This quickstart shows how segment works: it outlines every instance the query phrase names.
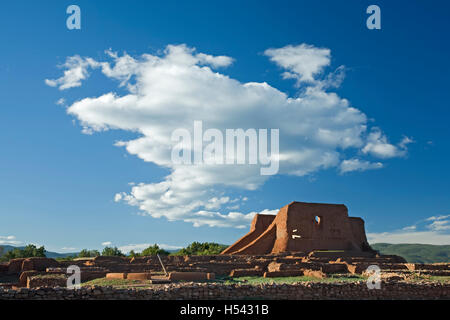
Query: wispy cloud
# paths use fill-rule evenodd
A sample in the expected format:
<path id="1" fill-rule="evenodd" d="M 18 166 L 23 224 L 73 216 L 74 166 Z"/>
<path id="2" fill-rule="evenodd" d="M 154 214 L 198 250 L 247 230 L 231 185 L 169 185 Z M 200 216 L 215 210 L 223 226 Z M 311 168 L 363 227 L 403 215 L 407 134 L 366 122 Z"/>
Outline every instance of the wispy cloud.
<path id="1" fill-rule="evenodd" d="M 450 230 L 450 215 L 444 215 L 440 216 L 434 216 L 427 219 L 427 221 L 431 221 L 431 224 L 427 227 L 430 229 L 434 231 L 443 231 Z"/>
<path id="2" fill-rule="evenodd" d="M 22 244 L 22 242 L 17 240 L 15 236 L 9 235 L 11 236 L 0 236 L 0 245 L 18 245 Z"/>
<path id="3" fill-rule="evenodd" d="M 373 162 L 362 160 L 355 158 L 351 159 L 350 159 L 342 161 L 340 165 L 340 173 L 343 174 L 348 172 L 357 171 L 363 171 L 383 168 L 383 164 L 380 162 Z"/>
<path id="4" fill-rule="evenodd" d="M 406 155 L 407 151 L 407 145 L 414 142 L 411 138 L 405 137 L 396 145 L 389 143 L 387 137 L 382 133 L 380 129 L 375 127 L 372 130 L 368 136 L 367 143 L 362 150 L 363 154 L 369 154 L 378 158 L 386 159 L 396 157 L 402 157 Z"/>
<path id="5" fill-rule="evenodd" d="M 443 215 L 439 216 L 434 216 L 418 222 L 415 225 L 407 226 L 401 229 L 390 232 L 374 233 L 367 233 L 367 238 L 370 243 L 377 243 L 381 242 L 390 243 L 416 243 L 442 245 L 450 245 L 450 215 Z"/>

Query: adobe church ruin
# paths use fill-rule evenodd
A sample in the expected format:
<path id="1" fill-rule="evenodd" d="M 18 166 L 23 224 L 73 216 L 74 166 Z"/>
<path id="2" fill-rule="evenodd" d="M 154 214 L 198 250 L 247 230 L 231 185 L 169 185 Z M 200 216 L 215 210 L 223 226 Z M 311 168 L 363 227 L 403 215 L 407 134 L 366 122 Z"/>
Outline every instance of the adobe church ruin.
<path id="1" fill-rule="evenodd" d="M 349 217 L 347 206 L 339 204 L 326 204 L 293 202 L 280 209 L 277 215 L 265 215 L 257 214 L 252 221 L 250 232 L 222 252 L 222 254 L 242 254 L 255 255 L 289 252 L 309 252 L 315 250 L 347 250 L 359 252 L 367 251 L 372 252 L 366 238 L 363 219 L 356 217 Z"/>
<path id="2" fill-rule="evenodd" d="M 370 266 L 377 265 L 382 272 L 380 277 L 387 283 L 391 281 L 416 281 L 418 274 L 429 276 L 450 276 L 450 263 L 428 264 L 420 264 L 408 263 L 401 257 L 393 255 L 382 255 L 371 249 L 366 239 L 363 219 L 348 216 L 347 209 L 344 205 L 320 204 L 294 202 L 281 209 L 277 215 L 256 215 L 253 220 L 250 232 L 219 255 L 174 255 L 164 256 L 116 257 L 100 256 L 93 258 L 70 259 L 57 261 L 49 258 L 21 258 L 13 259 L 6 263 L 0 263 L 0 300 L 2 287 L 14 289 L 24 287 L 33 288 L 66 286 L 68 277 L 67 267 L 75 265 L 81 269 L 81 283 L 96 279 L 111 279 L 132 280 L 135 287 L 136 282 L 143 286 L 181 281 L 213 281 L 216 276 L 228 276 L 232 278 L 249 277 L 260 277 L 269 278 L 305 276 L 320 279 L 331 277 L 339 279 L 355 275 L 366 278 L 373 274 L 367 270 Z M 318 287 L 313 287 L 314 297 L 324 292 Z M 303 292 L 299 291 L 294 297 L 304 298 Z M 195 286 L 201 290 L 196 297 L 202 297 L 203 288 Z M 438 291 L 445 298 L 449 295 L 444 291 Z M 236 291 L 225 290 L 233 295 Z M 164 268 L 164 276 L 161 272 L 162 264 Z M 355 298 L 358 294 L 349 296 Z M 8 281 L 2 283 L 3 278 Z M 378 292 L 387 291 L 371 290 Z"/>

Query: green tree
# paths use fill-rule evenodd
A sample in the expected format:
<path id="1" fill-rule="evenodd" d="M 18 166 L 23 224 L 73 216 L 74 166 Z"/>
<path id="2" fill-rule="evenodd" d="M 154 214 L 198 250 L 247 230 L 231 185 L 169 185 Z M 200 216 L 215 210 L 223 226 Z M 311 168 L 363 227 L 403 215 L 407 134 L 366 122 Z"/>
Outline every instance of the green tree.
<path id="1" fill-rule="evenodd" d="M 132 249 L 129 253 L 129 256 L 132 257 L 139 257 L 140 255 L 141 254 L 137 253 L 133 250 Z"/>
<path id="2" fill-rule="evenodd" d="M 0 246 L 0 262 L 5 261 L 7 261 L 7 259 L 4 255 L 4 247 Z"/>
<path id="3" fill-rule="evenodd" d="M 150 246 L 142 251 L 141 256 L 153 256 L 158 254 L 161 255 L 169 255 L 169 252 L 161 248 L 156 244 L 152 245 L 154 246 Z"/>
<path id="4" fill-rule="evenodd" d="M 92 250 L 84 249 L 79 252 L 78 257 L 80 258 L 95 257 L 100 256 L 100 252 L 97 250 Z"/>
<path id="5" fill-rule="evenodd" d="M 105 247 L 103 250 L 101 255 L 104 256 L 126 256 L 116 247 Z"/>
<path id="6" fill-rule="evenodd" d="M 187 247 L 180 250 L 175 253 L 175 255 L 213 255 L 220 254 L 224 249 L 228 247 L 227 245 L 222 245 L 217 243 L 209 242 L 199 243 L 201 242 L 193 242 Z"/>
<path id="7" fill-rule="evenodd" d="M 16 248 L 8 252 L 3 256 L 8 259 L 8 260 L 18 258 L 41 257 L 46 257 L 45 252 L 45 250 L 44 245 L 38 248 L 34 245 L 30 244 L 23 248 L 24 249 Z"/>

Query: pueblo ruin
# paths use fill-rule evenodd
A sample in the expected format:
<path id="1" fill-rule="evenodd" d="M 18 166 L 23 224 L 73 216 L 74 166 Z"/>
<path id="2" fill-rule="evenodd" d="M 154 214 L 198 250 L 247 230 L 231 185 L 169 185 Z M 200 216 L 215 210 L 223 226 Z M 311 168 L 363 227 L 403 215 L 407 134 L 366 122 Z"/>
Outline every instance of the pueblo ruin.
<path id="1" fill-rule="evenodd" d="M 255 215 L 249 232 L 219 255 L 163 256 L 119 257 L 100 256 L 93 258 L 79 258 L 71 260 L 56 260 L 48 258 L 18 258 L 0 264 L 0 287 L 18 290 L 23 287 L 31 288 L 52 287 L 65 287 L 69 276 L 67 269 L 74 266 L 80 267 L 82 284 L 95 280 L 113 280 L 130 281 L 130 286 L 151 286 L 164 283 L 177 282 L 189 286 L 189 281 L 204 282 L 218 281 L 222 278 L 257 277 L 271 278 L 278 277 L 295 277 L 344 279 L 350 277 L 365 279 L 372 274 L 367 269 L 375 264 L 381 271 L 381 279 L 386 282 L 413 281 L 419 277 L 426 279 L 433 277 L 450 277 L 450 263 L 424 264 L 408 263 L 401 257 L 393 255 L 382 255 L 370 247 L 367 241 L 362 218 L 348 217 L 348 211 L 345 205 L 292 202 L 279 210 L 278 215 Z"/>
<path id="2" fill-rule="evenodd" d="M 222 252 L 222 254 L 264 254 L 290 252 L 310 252 L 316 250 L 349 250 L 358 252 L 365 251 L 372 251 L 366 239 L 363 219 L 356 217 L 349 217 L 347 206 L 340 204 L 325 204 L 297 202 L 293 202 L 280 209 L 277 215 L 265 215 L 257 214 L 252 221 L 250 232 Z"/>

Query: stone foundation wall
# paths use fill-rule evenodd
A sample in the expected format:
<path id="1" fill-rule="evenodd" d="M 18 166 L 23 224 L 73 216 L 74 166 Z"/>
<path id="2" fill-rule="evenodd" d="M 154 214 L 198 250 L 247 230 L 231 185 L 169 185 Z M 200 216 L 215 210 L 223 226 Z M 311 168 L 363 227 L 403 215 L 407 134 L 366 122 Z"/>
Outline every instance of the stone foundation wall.
<path id="1" fill-rule="evenodd" d="M 168 272 L 182 272 L 213 273 L 218 276 L 231 275 L 235 277 L 244 276 L 262 276 L 265 272 L 267 277 L 290 276 L 299 276 L 304 274 L 304 270 L 309 270 L 309 275 L 321 275 L 320 271 L 326 274 L 343 273 L 362 274 L 370 264 L 377 264 L 381 269 L 383 274 L 399 273 L 398 277 L 404 279 L 415 276 L 416 273 L 421 275 L 450 276 L 450 263 L 430 264 L 414 264 L 396 263 L 399 257 L 391 256 L 377 256 L 373 258 L 368 258 L 355 256 L 351 257 L 348 252 L 338 252 L 345 257 L 332 260 L 328 257 L 312 257 L 316 254 L 324 256 L 323 252 L 311 252 L 307 258 L 302 252 L 273 255 L 263 255 L 253 256 L 231 255 L 193 256 L 171 256 L 161 257 Z M 34 275 L 47 276 L 51 277 L 58 274 L 67 276 L 66 269 L 69 265 L 76 264 L 81 268 L 81 278 L 82 282 L 105 277 L 107 273 L 140 273 L 161 274 L 162 268 L 157 257 L 140 257 L 131 259 L 123 257 L 97 257 L 73 261 L 56 261 L 52 259 L 42 258 L 12 259 L 8 264 L 2 264 L 0 270 L 0 282 L 6 277 L 5 285 L 27 286 L 27 278 Z M 45 287 L 46 280 L 36 279 L 28 284 L 33 287 Z M 15 276 L 16 282 L 10 279 Z M 48 285 L 52 285 L 51 279 Z M 329 255 L 334 253 L 325 252 Z"/>
<path id="2" fill-rule="evenodd" d="M 146 289 L 116 289 L 109 287 L 90 287 L 77 290 L 70 290 L 63 288 L 36 288 L 32 289 L 22 288 L 15 290 L 0 288 L 0 299 L 33 299 L 44 300 L 67 299 L 71 300 L 110 299 L 163 300 L 186 299 L 202 300 L 209 299 L 247 299 L 251 298 L 270 299 L 379 299 L 450 299 L 450 284 L 434 283 L 383 283 L 380 290 L 374 289 L 368 290 L 365 282 L 334 284 L 312 283 L 246 285 L 202 284 L 193 283 L 160 285 Z"/>
<path id="3" fill-rule="evenodd" d="M 64 275 L 52 275 L 50 276 L 33 276 L 27 277 L 27 286 L 28 288 L 49 287 L 53 287 L 66 286 L 67 282 L 66 276 Z"/>

